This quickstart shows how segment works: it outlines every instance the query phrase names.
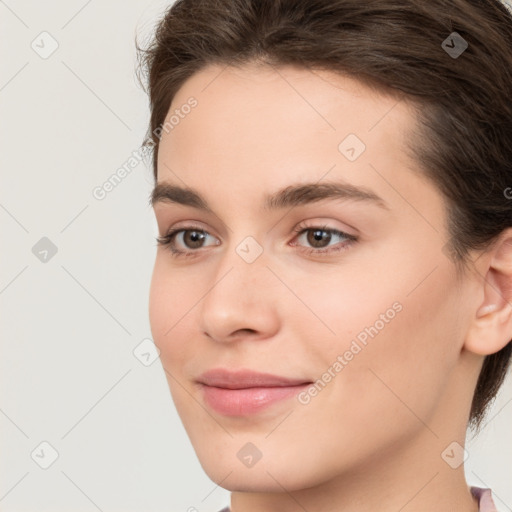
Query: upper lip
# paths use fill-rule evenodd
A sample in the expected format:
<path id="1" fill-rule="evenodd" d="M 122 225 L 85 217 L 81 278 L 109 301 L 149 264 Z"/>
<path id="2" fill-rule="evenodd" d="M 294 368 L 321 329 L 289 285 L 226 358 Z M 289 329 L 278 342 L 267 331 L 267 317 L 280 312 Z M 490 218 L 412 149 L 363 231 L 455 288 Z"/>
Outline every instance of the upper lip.
<path id="1" fill-rule="evenodd" d="M 262 373 L 249 370 L 240 370 L 234 371 L 220 368 L 210 370 L 200 375 L 197 381 L 208 386 L 232 389 L 240 389 L 256 387 L 276 387 L 293 386 L 311 383 L 305 379 L 293 379 L 267 373 Z"/>

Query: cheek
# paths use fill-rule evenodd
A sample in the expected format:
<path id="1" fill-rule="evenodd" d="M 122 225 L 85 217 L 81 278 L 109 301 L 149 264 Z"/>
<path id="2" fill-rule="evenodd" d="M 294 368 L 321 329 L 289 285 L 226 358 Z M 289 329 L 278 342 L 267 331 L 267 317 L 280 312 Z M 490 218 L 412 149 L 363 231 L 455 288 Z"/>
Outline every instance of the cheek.
<path id="1" fill-rule="evenodd" d="M 187 428 L 186 418 L 193 413 L 195 404 L 190 403 L 190 396 L 184 389 L 187 383 L 182 373 L 182 369 L 190 357 L 190 348 L 191 344 L 186 342 L 189 337 L 189 329 L 187 313 L 191 310 L 198 299 L 197 294 L 190 291 L 191 286 L 185 286 L 178 275 L 170 270 L 162 259 L 157 258 L 152 277 L 149 296 L 149 317 L 151 330 L 154 342 L 160 352 L 160 360 L 176 410 Z"/>
<path id="2" fill-rule="evenodd" d="M 419 418 L 428 424 L 438 405 L 442 401 L 452 373 L 457 364 L 459 351 L 456 328 L 450 323 L 453 317 L 451 313 L 455 299 L 450 300 L 450 291 L 432 282 L 430 286 L 418 289 L 413 294 L 402 298 L 403 309 L 397 316 L 371 343 L 360 362 L 364 365 L 363 372 L 367 388 L 373 390 L 374 406 L 383 418 L 387 416 L 390 425 L 410 424 L 410 428 L 422 428 L 422 423 Z"/>
<path id="3" fill-rule="evenodd" d="M 344 272 L 343 278 L 317 279 L 313 288 L 304 286 L 297 291 L 318 318 L 307 314 L 298 319 L 303 339 L 317 339 L 321 342 L 308 345 L 311 366 L 316 369 L 318 379 L 329 370 L 337 376 L 326 387 L 325 398 L 345 406 L 361 415 L 355 423 L 363 424 L 378 411 L 393 423 L 393 417 L 409 421 L 414 419 L 404 404 L 427 415 L 432 411 L 457 363 L 462 341 L 462 324 L 458 320 L 459 298 L 451 268 L 442 264 L 425 280 L 417 277 L 429 275 L 435 264 L 424 263 L 412 265 L 410 261 L 395 261 L 395 265 L 386 265 L 386 272 L 374 271 L 374 275 L 362 279 Z"/>
<path id="4" fill-rule="evenodd" d="M 330 273 L 318 274 L 294 279 L 290 276 L 287 280 L 297 283 L 294 288 L 295 295 L 301 299 L 302 305 L 297 301 L 289 301 L 286 316 L 294 319 L 294 325 L 300 325 L 301 339 L 308 343 L 306 349 L 324 365 L 346 351 L 354 347 L 354 340 L 362 347 L 369 346 L 372 339 L 376 340 L 382 338 L 399 317 L 404 315 L 404 296 L 397 281 L 387 280 L 377 276 L 370 276 L 365 271 L 365 277 L 361 278 L 361 270 L 340 268 Z M 319 340 L 312 344 L 310 340 Z"/>
<path id="5" fill-rule="evenodd" d="M 182 342 L 185 338 L 183 329 L 186 327 L 187 317 L 198 299 L 198 293 L 193 291 L 179 275 L 168 268 L 162 257 L 158 256 L 153 271 L 149 294 L 149 321 L 154 342 L 160 351 L 160 358 L 165 368 L 169 369 L 184 357 L 184 351 L 186 344 Z"/>

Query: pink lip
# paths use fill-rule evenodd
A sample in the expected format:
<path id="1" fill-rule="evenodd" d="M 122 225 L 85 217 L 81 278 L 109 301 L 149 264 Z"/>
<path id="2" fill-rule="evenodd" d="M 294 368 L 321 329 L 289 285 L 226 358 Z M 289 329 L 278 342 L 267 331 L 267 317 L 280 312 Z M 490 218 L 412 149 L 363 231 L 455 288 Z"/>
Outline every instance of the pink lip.
<path id="1" fill-rule="evenodd" d="M 203 374 L 198 378 L 206 404 L 221 414 L 229 416 L 241 416 L 256 413 L 276 402 L 294 396 L 312 383 L 303 379 L 292 379 L 266 373 L 260 373 L 247 370 L 240 370 L 235 372 L 223 369 L 214 369 Z"/>

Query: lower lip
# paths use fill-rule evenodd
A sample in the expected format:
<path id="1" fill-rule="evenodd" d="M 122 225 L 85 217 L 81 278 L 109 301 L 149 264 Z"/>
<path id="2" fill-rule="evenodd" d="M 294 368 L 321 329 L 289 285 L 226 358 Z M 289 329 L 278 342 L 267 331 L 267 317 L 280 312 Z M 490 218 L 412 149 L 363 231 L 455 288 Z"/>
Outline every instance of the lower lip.
<path id="1" fill-rule="evenodd" d="M 230 389 L 201 385 L 206 404 L 219 413 L 228 416 L 242 416 L 256 413 L 276 402 L 292 397 L 312 384 L 304 384 L 302 385 L 275 387 L 265 387 L 238 389 Z"/>

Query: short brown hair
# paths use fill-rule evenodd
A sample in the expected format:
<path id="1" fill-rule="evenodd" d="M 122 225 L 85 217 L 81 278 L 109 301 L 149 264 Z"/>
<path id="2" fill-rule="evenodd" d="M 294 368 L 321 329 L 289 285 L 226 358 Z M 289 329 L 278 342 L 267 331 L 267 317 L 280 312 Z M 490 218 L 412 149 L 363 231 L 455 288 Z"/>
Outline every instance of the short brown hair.
<path id="1" fill-rule="evenodd" d="M 449 240 L 445 247 L 459 270 L 467 269 L 470 250 L 487 249 L 512 222 L 512 201 L 506 192 L 512 186 L 512 15 L 504 4 L 496 0 L 179 0 L 170 6 L 157 26 L 153 40 L 144 50 L 136 43 L 139 60 L 139 81 L 147 81 L 151 112 L 150 125 L 143 145 L 152 148 L 154 178 L 156 182 L 159 136 L 173 98 L 184 82 L 196 72 L 210 64 L 237 66 L 256 61 L 277 65 L 292 65 L 307 69 L 326 69 L 345 74 L 385 93 L 402 97 L 416 106 L 420 131 L 411 150 L 425 175 L 438 187 L 447 204 Z M 512 339 L 503 349 L 486 357 L 475 389 L 468 424 L 479 432 L 486 411 L 503 383 L 511 360 Z M 447 48 L 455 46 L 453 36 L 469 45 L 461 55 L 450 55 Z"/>

